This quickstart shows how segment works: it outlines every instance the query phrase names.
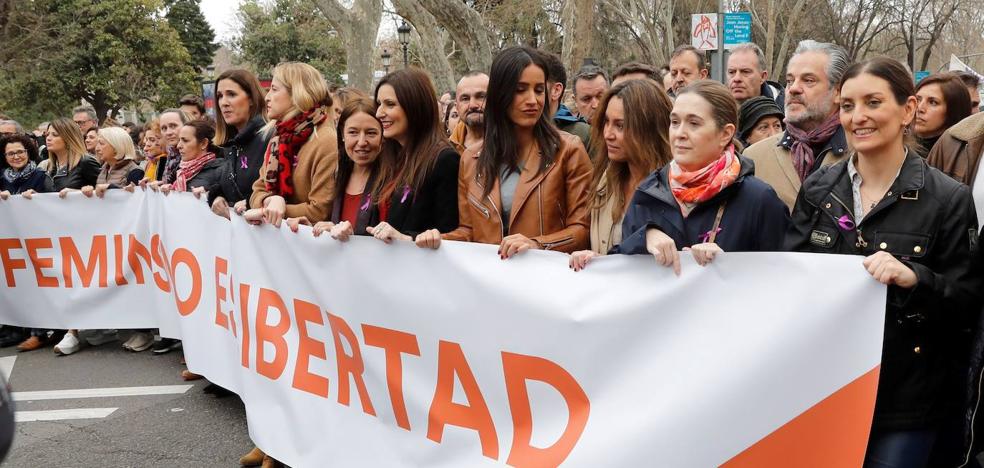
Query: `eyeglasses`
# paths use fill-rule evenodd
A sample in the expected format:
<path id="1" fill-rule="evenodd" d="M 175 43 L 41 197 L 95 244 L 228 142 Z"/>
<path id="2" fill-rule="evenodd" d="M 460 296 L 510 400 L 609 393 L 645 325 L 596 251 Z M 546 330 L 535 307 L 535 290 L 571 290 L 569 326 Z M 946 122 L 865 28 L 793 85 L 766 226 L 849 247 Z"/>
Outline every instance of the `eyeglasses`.
<path id="1" fill-rule="evenodd" d="M 80 121 L 77 120 L 73 122 L 78 126 L 81 127 L 87 123 L 91 121 L 87 120 L 84 120 Z"/>
<path id="2" fill-rule="evenodd" d="M 26 150 L 20 149 L 22 150 L 16 150 L 4 153 L 6 157 L 13 157 L 27 154 Z"/>

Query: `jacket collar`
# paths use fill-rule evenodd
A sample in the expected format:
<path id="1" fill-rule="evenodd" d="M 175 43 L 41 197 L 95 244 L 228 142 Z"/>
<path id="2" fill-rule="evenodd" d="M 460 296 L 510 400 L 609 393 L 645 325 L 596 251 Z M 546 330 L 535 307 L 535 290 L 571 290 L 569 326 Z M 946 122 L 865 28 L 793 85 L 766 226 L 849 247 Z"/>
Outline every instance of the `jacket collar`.
<path id="1" fill-rule="evenodd" d="M 842 155 L 849 150 L 846 138 L 846 133 L 842 127 L 838 127 L 837 131 L 833 135 L 823 147 L 820 152 L 815 155 L 818 159 L 822 155 L 828 152 L 831 152 L 838 155 Z M 776 145 L 780 146 L 789 151 L 794 141 L 788 132 L 784 132 Z"/>
<path id="2" fill-rule="evenodd" d="M 774 100 L 776 99 L 778 94 L 783 92 L 783 88 L 781 84 L 777 82 L 768 80 L 763 82 L 760 88 L 760 95 L 768 97 Z"/>
<path id="3" fill-rule="evenodd" d="M 255 138 L 260 129 L 266 124 L 262 116 L 263 115 L 256 115 L 249 121 L 245 127 L 223 145 L 221 146 L 225 147 L 235 145 L 243 146 L 247 144 Z"/>
<path id="4" fill-rule="evenodd" d="M 586 122 L 580 117 L 574 116 L 569 109 L 564 104 L 560 104 L 556 113 L 552 119 L 556 122 L 570 123 L 577 122 Z"/>
<path id="5" fill-rule="evenodd" d="M 953 137 L 964 142 L 968 142 L 972 140 L 984 138 L 984 113 L 978 113 L 959 122 L 949 129 L 948 133 Z"/>
<path id="6" fill-rule="evenodd" d="M 834 194 L 843 201 L 853 200 L 853 189 L 847 165 L 853 163 L 853 155 L 845 160 L 832 166 L 825 172 L 820 175 L 818 180 L 804 189 L 804 197 L 813 206 L 821 206 L 829 194 Z M 908 151 L 898 176 L 891 186 L 885 198 L 863 219 L 867 220 L 885 201 L 893 201 L 900 197 L 918 197 L 918 193 L 925 186 L 926 170 L 926 165 L 923 159 L 914 151 Z"/>

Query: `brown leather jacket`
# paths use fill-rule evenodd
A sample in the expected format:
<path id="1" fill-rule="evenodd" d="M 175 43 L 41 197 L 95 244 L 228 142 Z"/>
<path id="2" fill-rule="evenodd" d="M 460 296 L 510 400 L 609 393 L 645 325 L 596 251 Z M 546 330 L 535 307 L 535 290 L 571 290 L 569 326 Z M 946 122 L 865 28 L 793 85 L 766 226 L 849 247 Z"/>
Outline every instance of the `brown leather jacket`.
<path id="1" fill-rule="evenodd" d="M 933 147 L 927 157 L 928 164 L 940 170 L 963 184 L 973 187 L 984 147 L 984 113 L 978 113 L 967 118 L 956 124 L 945 132 Z"/>
<path id="2" fill-rule="evenodd" d="M 483 145 L 476 144 L 467 149 L 461 160 L 459 175 L 459 228 L 443 235 L 443 239 L 496 244 L 501 243 L 504 235 L 521 234 L 539 243 L 543 249 L 570 252 L 587 249 L 589 244 L 589 229 L 590 187 L 592 172 L 590 161 L 581 141 L 575 136 L 561 131 L 561 142 L 553 162 L 537 175 L 537 170 L 540 164 L 540 152 L 536 151 L 526 162 L 517 185 L 507 230 L 503 228 L 500 209 L 501 204 L 500 185 L 497 177 L 489 195 L 482 199 L 483 189 L 476 177 L 477 160 Z"/>

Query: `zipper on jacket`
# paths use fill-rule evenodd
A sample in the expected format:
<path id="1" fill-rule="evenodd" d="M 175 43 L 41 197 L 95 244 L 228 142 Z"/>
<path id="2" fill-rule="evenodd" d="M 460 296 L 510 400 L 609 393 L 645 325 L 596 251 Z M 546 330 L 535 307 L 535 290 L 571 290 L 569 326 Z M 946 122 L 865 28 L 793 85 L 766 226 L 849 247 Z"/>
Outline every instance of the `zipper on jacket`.
<path id="1" fill-rule="evenodd" d="M 855 225 L 855 230 L 857 237 L 856 248 L 861 249 L 867 248 L 868 244 L 866 240 L 863 238 L 863 234 L 858 222 L 854 219 L 853 210 L 846 205 L 835 193 L 831 192 L 830 194 L 832 198 L 840 204 L 846 211 L 851 220 Z"/>
<path id="2" fill-rule="evenodd" d="M 489 218 L 490 216 L 489 210 L 483 206 L 469 194 L 467 197 L 469 202 L 477 209 L 484 214 L 486 218 Z"/>
<path id="3" fill-rule="evenodd" d="M 557 241 L 556 242 L 544 243 L 541 244 L 544 250 L 552 250 L 553 248 L 573 242 L 573 237 L 568 237 Z"/>

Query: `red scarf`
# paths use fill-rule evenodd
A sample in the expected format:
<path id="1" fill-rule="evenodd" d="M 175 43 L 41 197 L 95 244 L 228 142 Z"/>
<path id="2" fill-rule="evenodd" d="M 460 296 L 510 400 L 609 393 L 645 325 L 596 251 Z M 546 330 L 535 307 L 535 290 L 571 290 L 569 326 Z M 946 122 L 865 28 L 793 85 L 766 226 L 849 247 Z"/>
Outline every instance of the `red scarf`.
<path id="1" fill-rule="evenodd" d="M 287 197 L 294 196 L 294 188 L 292 178 L 292 173 L 298 162 L 298 155 L 301 148 L 309 139 L 316 127 L 326 119 L 331 109 L 327 107 L 315 107 L 292 118 L 276 124 L 276 132 L 269 144 L 266 157 L 267 169 L 264 178 L 266 190 L 276 195 Z"/>
<path id="2" fill-rule="evenodd" d="M 187 161 L 182 160 L 179 164 L 176 178 L 172 186 L 173 190 L 179 192 L 188 191 L 187 183 L 195 177 L 202 169 L 205 165 L 215 159 L 216 155 L 210 151 L 193 160 Z"/>
<path id="3" fill-rule="evenodd" d="M 692 210 L 700 203 L 709 200 L 735 181 L 740 171 L 740 162 L 735 153 L 734 145 L 729 145 L 718 159 L 701 169 L 691 172 L 684 171 L 675 161 L 670 161 L 669 178 L 671 190 L 680 207 L 683 216 L 687 217 Z"/>
<path id="4" fill-rule="evenodd" d="M 838 112 L 835 112 L 809 133 L 799 129 L 796 125 L 787 122 L 786 133 L 794 140 L 790 149 L 793 162 L 801 182 L 812 172 L 816 156 L 813 151 L 812 147 L 829 141 L 841 126 Z"/>

